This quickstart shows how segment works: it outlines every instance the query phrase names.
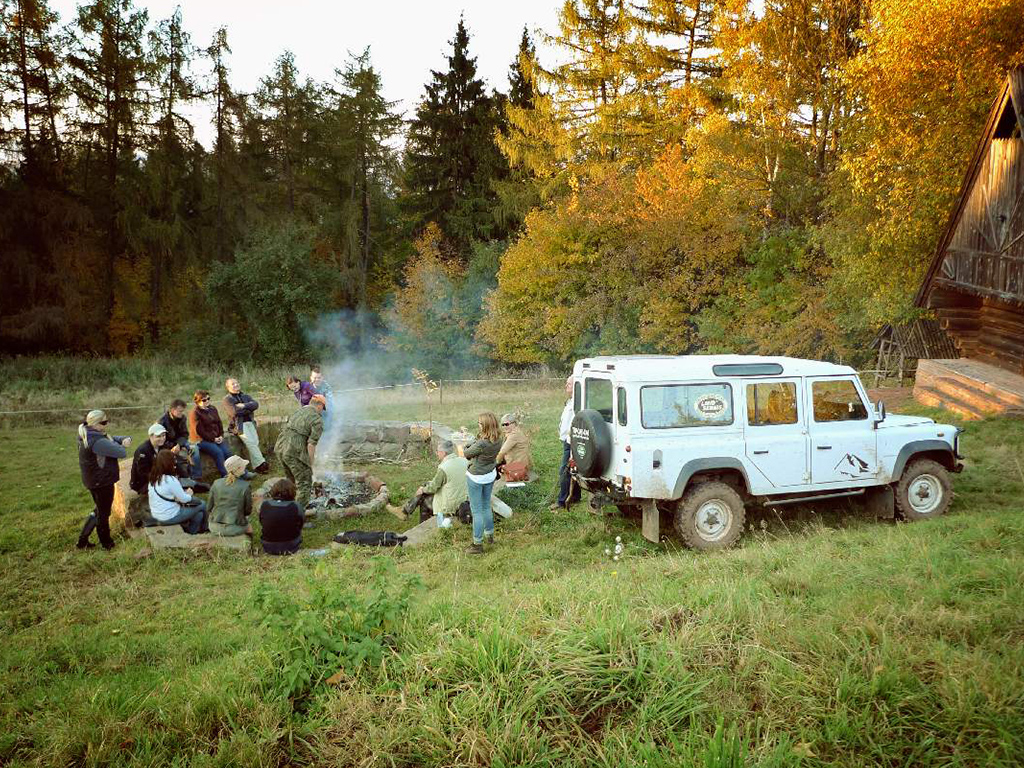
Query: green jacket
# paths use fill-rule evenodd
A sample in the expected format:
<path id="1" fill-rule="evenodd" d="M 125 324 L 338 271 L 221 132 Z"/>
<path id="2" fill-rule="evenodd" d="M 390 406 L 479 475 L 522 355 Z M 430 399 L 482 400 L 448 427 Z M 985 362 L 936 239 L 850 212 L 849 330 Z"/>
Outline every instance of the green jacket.
<path id="1" fill-rule="evenodd" d="M 423 487 L 425 493 L 434 494 L 433 507 L 434 512 L 443 514 L 447 516 L 454 516 L 462 502 L 468 500 L 468 495 L 466 473 L 468 465 L 468 460 L 455 454 L 450 454 L 441 462 L 433 479 Z"/>
<path id="2" fill-rule="evenodd" d="M 275 446 L 275 452 L 279 455 L 286 455 L 308 463 L 308 444 L 316 445 L 322 436 L 323 430 L 323 420 L 321 414 L 314 405 L 306 405 L 294 412 L 289 416 L 285 425 Z"/>
<path id="3" fill-rule="evenodd" d="M 247 524 L 247 519 L 252 512 L 252 494 L 249 482 L 239 478 L 229 485 L 224 478 L 219 478 L 212 485 L 209 495 L 208 506 L 211 531 L 231 536 L 236 531 L 224 530 L 231 527 L 240 527 L 243 531 Z"/>

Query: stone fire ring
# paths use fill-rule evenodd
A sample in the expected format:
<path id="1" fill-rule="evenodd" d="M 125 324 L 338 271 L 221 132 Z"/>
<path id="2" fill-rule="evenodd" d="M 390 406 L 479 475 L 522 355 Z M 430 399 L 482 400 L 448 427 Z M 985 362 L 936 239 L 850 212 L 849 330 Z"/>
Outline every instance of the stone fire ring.
<path id="1" fill-rule="evenodd" d="M 344 481 L 366 483 L 375 494 L 373 498 L 366 502 L 347 507 L 323 510 L 322 515 L 325 519 L 331 520 L 370 515 L 384 511 L 389 500 L 389 493 L 387 487 L 381 480 L 364 472 L 340 472 L 340 477 Z"/>

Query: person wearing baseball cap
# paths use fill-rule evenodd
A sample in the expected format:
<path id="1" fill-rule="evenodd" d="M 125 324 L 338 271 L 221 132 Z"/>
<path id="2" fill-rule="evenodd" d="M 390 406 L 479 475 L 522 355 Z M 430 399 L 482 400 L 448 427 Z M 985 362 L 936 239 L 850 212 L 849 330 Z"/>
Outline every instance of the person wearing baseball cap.
<path id="1" fill-rule="evenodd" d="M 252 535 L 252 530 L 247 518 L 252 514 L 252 493 L 246 470 L 249 461 L 235 454 L 225 460 L 226 475 L 215 481 L 211 487 L 208 504 L 210 532 L 220 536 L 231 536 Z"/>
<path id="2" fill-rule="evenodd" d="M 157 453 L 165 445 L 167 430 L 162 424 L 155 423 L 148 428 L 148 439 L 144 442 L 134 451 L 129 484 L 130 488 L 138 494 L 146 493 L 150 473 Z"/>

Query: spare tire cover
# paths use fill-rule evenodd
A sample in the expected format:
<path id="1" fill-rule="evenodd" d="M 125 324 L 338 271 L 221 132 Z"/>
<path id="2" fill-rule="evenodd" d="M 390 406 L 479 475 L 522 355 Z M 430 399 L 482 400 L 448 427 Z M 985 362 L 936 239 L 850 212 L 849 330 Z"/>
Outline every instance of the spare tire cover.
<path id="1" fill-rule="evenodd" d="M 612 438 L 610 427 L 597 410 L 587 409 L 576 414 L 571 424 L 570 435 L 571 454 L 578 472 L 581 476 L 591 478 L 601 476 L 609 464 L 612 451 Z"/>

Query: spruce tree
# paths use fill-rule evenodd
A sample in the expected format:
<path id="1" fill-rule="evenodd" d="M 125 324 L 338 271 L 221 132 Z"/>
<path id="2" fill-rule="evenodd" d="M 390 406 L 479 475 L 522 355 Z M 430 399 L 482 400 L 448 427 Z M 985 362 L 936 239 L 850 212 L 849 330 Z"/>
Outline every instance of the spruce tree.
<path id="1" fill-rule="evenodd" d="M 446 246 L 463 259 L 468 255 L 471 241 L 491 239 L 502 234 L 493 215 L 496 197 L 490 182 L 507 172 L 507 166 L 493 142 L 498 123 L 496 99 L 486 93 L 484 81 L 477 77 L 475 58 L 469 56 L 469 35 L 464 22 L 460 17 L 445 73 L 434 71 L 409 130 L 405 162 L 406 209 L 417 232 L 430 222 L 438 223 L 445 237 Z"/>

